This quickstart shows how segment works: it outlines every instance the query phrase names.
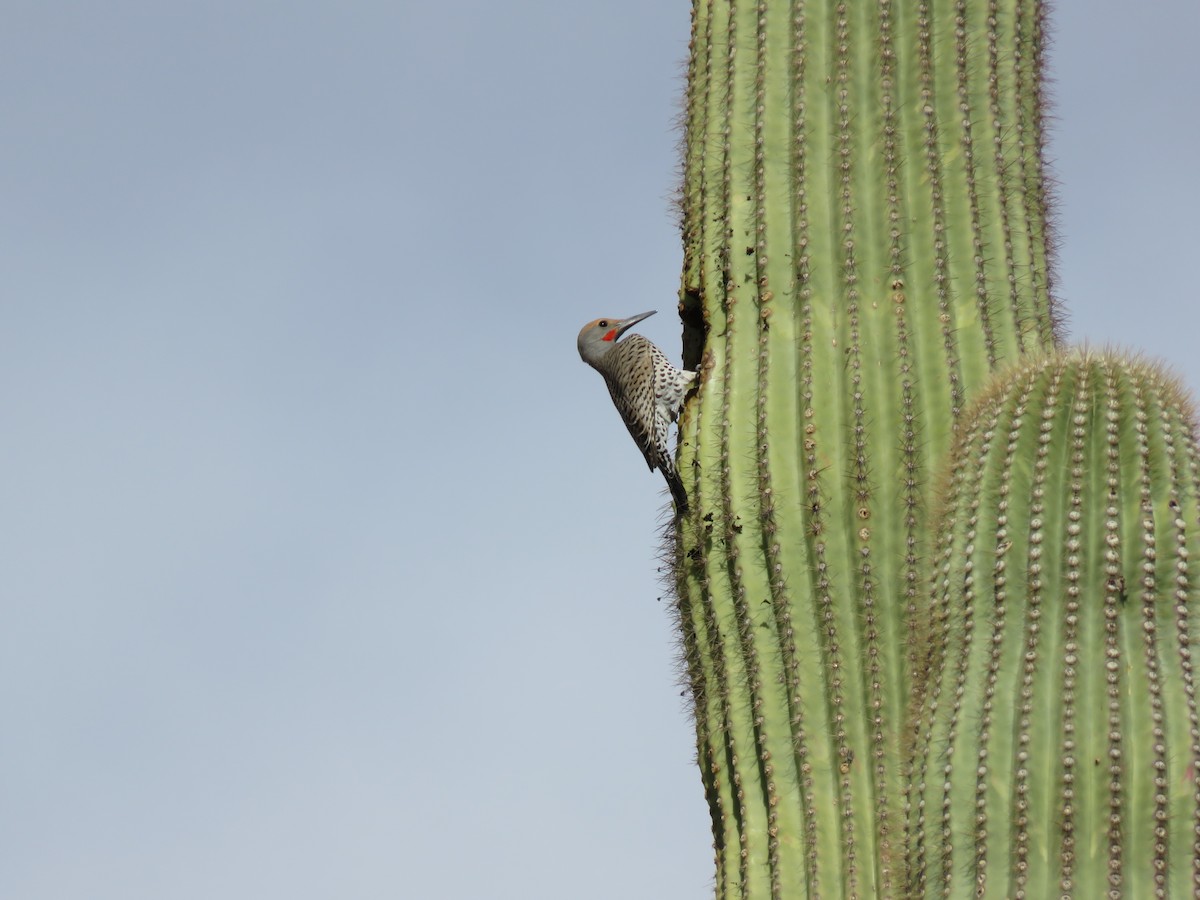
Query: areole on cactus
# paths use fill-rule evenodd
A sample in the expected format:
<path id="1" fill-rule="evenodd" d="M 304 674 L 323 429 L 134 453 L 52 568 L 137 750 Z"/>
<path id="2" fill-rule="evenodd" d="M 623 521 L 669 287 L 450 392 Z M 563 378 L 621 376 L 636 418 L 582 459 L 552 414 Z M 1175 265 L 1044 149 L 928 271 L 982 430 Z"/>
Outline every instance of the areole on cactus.
<path id="1" fill-rule="evenodd" d="M 930 512 L 952 448 L 980 433 L 978 396 L 1005 397 L 1033 368 L 992 379 L 1027 355 L 1049 371 L 1106 368 L 1123 385 L 1143 377 L 1116 360 L 1051 361 L 1057 342 L 1050 283 L 1047 189 L 1042 154 L 1044 7 L 1030 0 L 741 3 L 695 0 L 688 70 L 681 205 L 685 256 L 681 292 L 685 369 L 700 368 L 700 387 L 681 417 L 679 468 L 692 503 L 674 532 L 676 607 L 695 717 L 699 765 L 713 825 L 718 898 L 962 896 L 976 889 L 955 879 L 989 872 L 987 888 L 1004 897 L 1035 838 L 1017 841 L 997 804 L 981 841 L 972 819 L 981 788 L 973 769 L 964 783 L 966 731 L 979 728 L 981 711 L 964 710 L 947 726 L 948 692 L 985 692 L 993 671 L 958 647 L 983 616 L 976 598 L 969 633 L 953 583 L 930 603 L 930 566 L 965 547 L 962 537 L 934 538 Z M 1043 790 L 1047 772 L 1030 777 L 1006 744 L 1007 759 L 989 763 L 982 793 Z M 1191 465 L 1187 412 L 1145 383 L 1146 416 L 1170 417 L 1179 472 Z M 1082 859 L 1076 838 L 1071 872 L 1053 877 L 1055 895 L 1096 896 L 1077 891 L 1112 857 Z M 1043 562 L 1040 610 L 1065 602 L 1069 553 Z M 1063 733 L 1042 722 L 1025 737 L 1041 757 L 1062 755 Z M 1145 748 L 1156 741 L 1149 700 L 1121 739 Z M 1052 431 L 1053 458 L 1066 472 L 1075 446 L 1074 424 Z M 1154 669 L 1173 697 L 1188 697 L 1180 667 Z M 1023 670 L 1005 682 L 1008 718 L 1022 705 Z M 1188 542 L 1196 523 L 1194 492 L 1178 492 Z M 1157 803 L 1155 790 L 1140 781 L 1121 808 Z M 1151 496 L 1165 498 L 1167 466 L 1148 466 Z M 1162 810 L 1191 821 L 1193 801 L 1172 795 Z M 1120 388 L 1116 417 L 1136 416 L 1134 392 Z M 1175 663 L 1186 656 L 1193 633 L 1176 625 Z M 1033 472 L 1040 442 L 1010 464 Z M 1167 743 L 1164 758 L 1196 758 L 1192 747 Z M 1098 421 L 1083 441 L 1102 446 L 1109 426 Z M 1023 507 L 1027 520 L 1006 525 L 1030 535 L 1035 511 Z M 957 762 L 943 789 L 941 760 L 949 753 Z M 1149 699 L 1149 662 L 1138 688 Z M 1063 398 L 1077 377 L 1062 375 Z M 1192 865 L 1170 859 L 1173 873 Z"/>

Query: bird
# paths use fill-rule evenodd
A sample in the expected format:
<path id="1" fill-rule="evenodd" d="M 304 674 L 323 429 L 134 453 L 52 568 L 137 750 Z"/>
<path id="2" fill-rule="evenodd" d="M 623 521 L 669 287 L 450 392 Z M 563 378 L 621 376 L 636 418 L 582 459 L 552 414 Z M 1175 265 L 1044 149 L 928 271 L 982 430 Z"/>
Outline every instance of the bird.
<path id="1" fill-rule="evenodd" d="M 587 323 L 579 332 L 577 344 L 581 359 L 603 376 L 614 404 L 651 470 L 659 469 L 665 478 L 680 516 L 688 511 L 688 499 L 668 445 L 669 428 L 678 418 L 687 392 L 697 376 L 696 372 L 677 369 L 657 346 L 640 334 L 623 335 L 634 325 L 655 314 L 654 310 L 625 318 L 600 318 Z"/>

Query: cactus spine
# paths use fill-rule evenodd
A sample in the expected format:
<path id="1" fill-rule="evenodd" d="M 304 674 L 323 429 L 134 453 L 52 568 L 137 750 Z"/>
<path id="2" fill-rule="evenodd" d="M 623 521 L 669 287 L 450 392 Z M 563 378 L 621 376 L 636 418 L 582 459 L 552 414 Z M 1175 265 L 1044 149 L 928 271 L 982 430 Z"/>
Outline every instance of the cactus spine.
<path id="1" fill-rule="evenodd" d="M 1200 884 L 1200 804 L 1195 773 L 1200 770 L 1200 740 L 1192 656 L 1197 636 L 1198 473 L 1193 414 L 1180 386 L 1155 367 L 1106 354 L 1079 354 L 1031 362 L 988 390 L 955 446 L 936 524 L 937 556 L 927 639 L 932 677 L 917 758 L 912 876 L 915 893 L 926 896 L 1030 897 L 1195 896 Z"/>
<path id="2" fill-rule="evenodd" d="M 966 403 L 996 369 L 1030 351 L 1049 351 L 1055 342 L 1048 277 L 1047 202 L 1041 155 L 1042 6 L 1031 0 L 878 0 L 873 3 L 694 0 L 686 101 L 682 205 L 685 258 L 682 291 L 686 368 L 702 365 L 702 388 L 682 420 L 680 469 L 693 503 L 676 536 L 677 608 L 694 704 L 700 767 L 713 825 L 719 898 L 896 897 L 904 891 L 907 808 L 904 713 L 915 689 L 912 668 L 925 659 L 912 627 L 922 602 L 929 486 Z"/>

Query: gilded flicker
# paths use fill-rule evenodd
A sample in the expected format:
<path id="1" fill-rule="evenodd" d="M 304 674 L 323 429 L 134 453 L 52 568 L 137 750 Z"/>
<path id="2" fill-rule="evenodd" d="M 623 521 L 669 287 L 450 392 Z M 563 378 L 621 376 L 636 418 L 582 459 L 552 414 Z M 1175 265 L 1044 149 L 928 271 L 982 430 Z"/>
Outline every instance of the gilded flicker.
<path id="1" fill-rule="evenodd" d="M 603 318 L 589 322 L 579 333 L 577 344 L 581 358 L 603 376 L 615 405 L 651 470 L 658 469 L 663 473 L 675 502 L 677 514 L 687 512 L 687 497 L 668 445 L 669 428 L 678 418 L 685 396 L 697 372 L 677 370 L 660 349 L 642 335 L 632 334 L 620 341 L 621 336 L 634 325 L 655 313 L 651 311 L 623 319 Z"/>

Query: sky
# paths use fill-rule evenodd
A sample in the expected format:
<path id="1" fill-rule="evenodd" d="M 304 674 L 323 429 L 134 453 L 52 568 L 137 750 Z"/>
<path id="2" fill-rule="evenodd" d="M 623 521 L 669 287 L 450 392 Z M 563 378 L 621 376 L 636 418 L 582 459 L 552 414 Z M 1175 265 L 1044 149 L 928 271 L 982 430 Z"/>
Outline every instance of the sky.
<path id="1" fill-rule="evenodd" d="M 670 201 L 677 173 L 675 120 L 690 19 L 687 3 L 456 3 L 453 9 L 416 2 L 7 2 L 0 35 L 0 812 L 0 896 L 25 900 L 200 900 L 207 897 L 690 900 L 711 895 L 712 847 L 656 552 L 667 502 L 573 343 L 583 321 L 658 308 L 638 330 L 678 355 L 674 308 L 682 256 Z M 1059 285 L 1074 341 L 1120 344 L 1166 360 L 1197 390 L 1198 109 L 1200 6 L 1191 0 L 1144 4 L 1059 0 L 1054 11 L 1052 164 L 1059 186 Z"/>

